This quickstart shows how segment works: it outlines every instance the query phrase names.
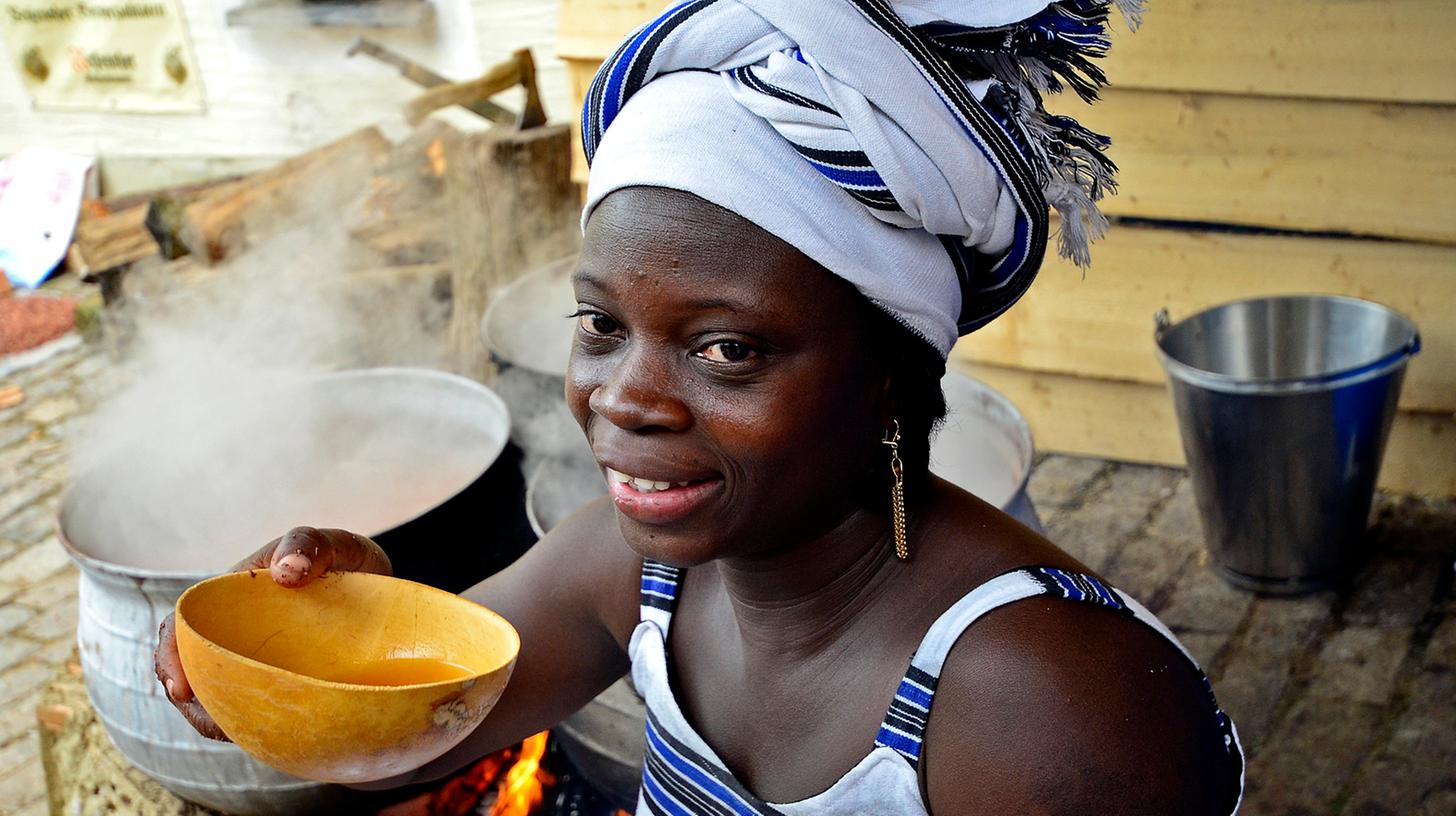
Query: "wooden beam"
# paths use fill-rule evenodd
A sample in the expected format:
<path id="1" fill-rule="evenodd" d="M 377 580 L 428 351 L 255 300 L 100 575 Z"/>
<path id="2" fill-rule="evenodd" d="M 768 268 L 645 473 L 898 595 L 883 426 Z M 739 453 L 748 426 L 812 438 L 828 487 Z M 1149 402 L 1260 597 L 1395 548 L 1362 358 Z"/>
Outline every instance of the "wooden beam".
<path id="1" fill-rule="evenodd" d="M 1153 5 L 1139 31 L 1132 35 L 1115 12 L 1112 22 L 1114 45 L 1104 67 L 1117 87 L 1283 97 L 1380 100 L 1420 103 L 1456 103 L 1456 50 L 1449 46 L 1450 31 L 1456 30 L 1456 4 L 1446 0 L 1187 0 Z M 664 4 L 642 0 L 562 0 L 557 52 L 563 57 L 600 61 L 611 54 L 626 34 L 659 14 Z"/>
<path id="2" fill-rule="evenodd" d="M 1161 386 L 1028 371 L 954 361 L 955 367 L 987 383 L 1014 403 L 1030 425 L 1037 450 L 1174 466 L 1185 466 L 1172 400 L 1166 388 Z M 1443 497 L 1456 495 L 1456 414 L 1400 411 L 1394 422 L 1379 480 L 1379 487 L 1390 491 Z"/>
<path id="3" fill-rule="evenodd" d="M 376 127 L 369 127 L 243 179 L 219 186 L 186 206 L 182 216 L 180 238 L 198 259 L 220 260 L 267 230 L 291 223 L 301 214 L 338 208 L 361 192 L 376 167 L 388 156 L 393 146 Z"/>
<path id="4" fill-rule="evenodd" d="M 1450 48 L 1450 33 L 1456 26 L 1456 4 L 1446 0 L 1186 0 L 1152 5 L 1141 30 L 1131 35 L 1114 15 L 1113 46 L 1105 67 L 1117 87 L 1204 91 L 1268 96 L 1382 100 L 1422 103 L 1456 103 L 1456 49 Z"/>
<path id="5" fill-rule="evenodd" d="M 1399 105 L 1123 90 L 1109 90 L 1100 104 L 1090 107 L 1073 98 L 1059 98 L 1051 107 L 1114 139 L 1110 154 L 1119 166 L 1120 193 L 1105 200 L 1104 211 L 1121 215 L 1315 231 L 1332 231 L 1456 244 L 1456 219 L 1450 215 L 1450 203 L 1456 196 L 1456 107 Z"/>
<path id="6" fill-rule="evenodd" d="M 159 245 L 145 224 L 150 206 L 146 203 L 136 203 L 126 208 L 96 216 L 83 214 L 77 225 L 74 247 L 89 275 L 103 273 L 128 263 L 159 254 Z"/>
<path id="7" fill-rule="evenodd" d="M 560 0 L 560 12 L 556 52 L 559 57 L 585 59 L 600 62 L 614 51 L 626 34 L 662 13 L 666 4 L 652 0 Z"/>
<path id="8" fill-rule="evenodd" d="M 1165 307 L 1175 321 L 1212 305 L 1244 298 L 1287 293 L 1341 294 L 1378 301 L 1412 318 L 1422 332 L 1424 349 L 1411 363 L 1400 404 L 1407 409 L 1456 411 L 1456 248 L 1381 241 L 1250 235 L 1118 225 L 1093 250 L 1094 266 L 1085 274 L 1052 254 L 1026 296 L 1002 317 L 960 341 L 953 353 L 960 359 L 1033 370 L 1157 384 L 1165 382 L 1152 339 L 1154 314 Z"/>

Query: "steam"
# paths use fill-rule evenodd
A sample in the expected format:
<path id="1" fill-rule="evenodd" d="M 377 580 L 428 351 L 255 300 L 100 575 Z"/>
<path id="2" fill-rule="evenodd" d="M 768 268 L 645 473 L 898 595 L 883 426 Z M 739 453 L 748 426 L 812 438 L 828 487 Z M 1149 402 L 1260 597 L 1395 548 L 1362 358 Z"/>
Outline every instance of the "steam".
<path id="1" fill-rule="evenodd" d="M 317 212 L 289 212 L 289 226 L 216 268 L 158 263 L 136 266 L 125 279 L 126 302 L 108 315 L 107 342 L 114 346 L 116 390 L 104 394 L 73 449 L 73 484 L 63 512 L 66 532 L 78 549 L 104 560 L 145 569 L 202 573 L 223 569 L 293 525 L 336 526 L 369 534 L 397 525 L 452 495 L 486 468 L 504 441 L 505 428 L 481 423 L 479 395 L 426 378 L 408 383 L 317 379 L 327 372 L 386 365 L 442 367 L 449 303 L 437 275 L 399 273 L 351 239 L 337 208 L 321 206 Z"/>

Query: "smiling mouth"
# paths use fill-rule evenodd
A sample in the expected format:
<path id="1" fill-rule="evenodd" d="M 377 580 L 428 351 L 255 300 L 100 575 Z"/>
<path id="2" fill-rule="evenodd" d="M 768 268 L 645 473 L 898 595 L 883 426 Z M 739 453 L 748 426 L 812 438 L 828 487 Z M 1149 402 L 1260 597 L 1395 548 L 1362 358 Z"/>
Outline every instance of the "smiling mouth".
<path id="1" fill-rule="evenodd" d="M 654 480 L 633 476 L 607 467 L 605 469 L 608 480 L 612 483 L 626 485 L 640 493 L 648 493 L 659 492 L 709 481 L 705 479 L 686 481 L 670 481 Z"/>
<path id="2" fill-rule="evenodd" d="M 605 467 L 610 494 L 618 510 L 628 517 L 641 523 L 657 525 L 670 524 L 688 517 L 708 502 L 723 484 L 721 477 L 684 481 L 653 480 L 628 474 Z"/>

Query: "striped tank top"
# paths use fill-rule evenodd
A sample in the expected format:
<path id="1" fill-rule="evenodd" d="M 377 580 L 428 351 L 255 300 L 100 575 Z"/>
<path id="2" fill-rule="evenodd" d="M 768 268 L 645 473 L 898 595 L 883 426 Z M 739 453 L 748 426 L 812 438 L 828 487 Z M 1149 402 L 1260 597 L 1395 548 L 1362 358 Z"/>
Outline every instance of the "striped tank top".
<path id="1" fill-rule="evenodd" d="M 647 735 L 643 779 L 635 816 L 862 816 L 866 814 L 900 814 L 928 816 L 929 810 L 921 798 L 918 774 L 922 743 L 941 670 L 954 643 L 971 624 L 994 609 L 1019 600 L 1042 595 L 1102 606 L 1144 623 L 1173 643 L 1203 683 L 1226 750 L 1234 761 L 1230 795 L 1236 814 L 1243 790 L 1243 754 L 1233 722 L 1219 709 L 1205 674 L 1168 629 L 1141 605 L 1093 577 L 1048 567 L 1017 569 L 990 580 L 964 596 L 933 624 L 912 659 L 865 758 L 825 791 L 794 803 L 770 803 L 756 797 L 741 784 L 685 718 L 674 697 L 668 678 L 667 637 L 684 570 L 647 560 L 643 568 L 640 621 L 630 641 L 633 682 L 647 704 Z"/>

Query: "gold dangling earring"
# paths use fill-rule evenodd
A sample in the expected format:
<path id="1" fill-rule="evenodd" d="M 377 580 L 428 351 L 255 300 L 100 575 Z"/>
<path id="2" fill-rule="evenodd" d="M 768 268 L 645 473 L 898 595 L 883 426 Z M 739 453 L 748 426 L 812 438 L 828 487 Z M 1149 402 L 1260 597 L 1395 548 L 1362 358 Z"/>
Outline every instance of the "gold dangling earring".
<path id="1" fill-rule="evenodd" d="M 900 428 L 898 420 L 892 420 L 894 424 L 893 436 L 887 431 L 882 442 L 891 448 L 891 470 L 894 480 L 892 488 L 892 513 L 896 555 L 901 560 L 907 560 L 909 555 L 907 542 L 903 482 L 903 465 L 899 456 Z"/>

